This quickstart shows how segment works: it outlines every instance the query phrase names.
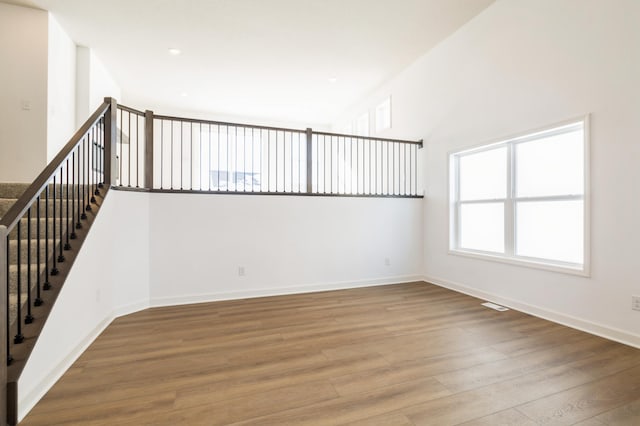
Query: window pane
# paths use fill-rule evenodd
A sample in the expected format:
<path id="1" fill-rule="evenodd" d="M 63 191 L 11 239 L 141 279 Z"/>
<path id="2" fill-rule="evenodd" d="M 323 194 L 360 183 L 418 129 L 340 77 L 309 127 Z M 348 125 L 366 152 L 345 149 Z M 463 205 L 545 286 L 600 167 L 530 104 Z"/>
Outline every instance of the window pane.
<path id="1" fill-rule="evenodd" d="M 516 144 L 516 192 L 518 197 L 548 196 L 553 195 L 583 194 L 584 156 L 583 129 L 532 141 Z"/>
<path id="2" fill-rule="evenodd" d="M 506 197 L 507 181 L 507 147 L 502 147 L 474 154 L 463 155 L 459 159 L 460 195 L 461 200 L 499 199 Z"/>
<path id="3" fill-rule="evenodd" d="M 460 248 L 502 253 L 504 252 L 504 203 L 484 203 L 462 204 L 460 210 Z"/>
<path id="4" fill-rule="evenodd" d="M 516 255 L 525 256 L 581 264 L 583 263 L 583 200 L 570 201 L 518 202 L 516 208 Z"/>

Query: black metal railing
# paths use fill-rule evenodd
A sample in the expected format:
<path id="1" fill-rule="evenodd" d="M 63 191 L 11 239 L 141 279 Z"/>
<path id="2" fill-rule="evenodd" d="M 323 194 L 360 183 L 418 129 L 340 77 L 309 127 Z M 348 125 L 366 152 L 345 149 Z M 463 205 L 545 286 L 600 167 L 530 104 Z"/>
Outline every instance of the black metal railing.
<path id="1" fill-rule="evenodd" d="M 225 193 L 394 197 L 421 197 L 419 186 L 419 151 L 423 142 L 358 136 L 316 131 L 251 125 L 157 115 L 150 111 L 144 112 L 118 105 L 118 176 L 116 182 L 118 188 L 141 188 L 152 191 Z"/>
<path id="2" fill-rule="evenodd" d="M 92 221 L 100 199 L 106 191 L 111 180 L 110 166 L 116 162 L 110 158 L 112 152 L 110 144 L 115 103 L 107 99 L 73 137 L 0 220 L 0 287 L 5 298 L 5 326 L 1 328 L 4 335 L 3 353 L 6 357 L 6 367 L 1 368 L 7 391 L 0 411 L 7 407 L 7 422 L 14 425 L 17 420 L 17 381 L 55 299 Z"/>

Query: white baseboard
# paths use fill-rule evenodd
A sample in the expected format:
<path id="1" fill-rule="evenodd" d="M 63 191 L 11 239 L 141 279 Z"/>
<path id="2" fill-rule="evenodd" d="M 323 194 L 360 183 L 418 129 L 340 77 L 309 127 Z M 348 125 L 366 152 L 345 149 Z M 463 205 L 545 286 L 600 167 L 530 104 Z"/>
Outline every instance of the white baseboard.
<path id="1" fill-rule="evenodd" d="M 143 310 L 149 307 L 148 300 L 142 301 L 117 308 L 108 316 L 103 319 L 94 329 L 85 336 L 75 348 L 71 349 L 65 358 L 55 366 L 51 368 L 50 372 L 34 387 L 32 391 L 23 396 L 18 388 L 19 401 L 18 402 L 18 418 L 20 422 L 47 392 L 73 364 L 95 340 L 116 318 L 132 313 Z"/>
<path id="2" fill-rule="evenodd" d="M 576 317 L 559 312 L 507 298 L 494 294 L 476 289 L 462 284 L 436 277 L 428 276 L 424 276 L 423 280 L 430 283 L 462 293 L 485 300 L 497 303 L 522 312 L 576 329 L 633 347 L 640 348 L 640 336 L 629 332 L 581 318 Z"/>
<path id="3" fill-rule="evenodd" d="M 18 419 L 19 423 L 23 419 L 48 391 L 84 352 L 115 318 L 115 316 L 109 316 L 102 321 L 90 332 L 86 335 L 76 347 L 70 350 L 66 357 L 50 370 L 50 371 L 28 394 L 23 396 L 18 387 Z"/>
<path id="4" fill-rule="evenodd" d="M 364 280 L 339 282 L 275 288 L 213 293 L 201 294 L 195 294 L 183 296 L 157 297 L 151 299 L 150 307 L 155 307 L 202 303 L 218 301 L 243 299 L 292 294 L 298 294 L 345 289 L 398 284 L 417 281 L 423 281 L 423 276 L 417 275 L 411 275 L 407 276 L 398 276 Z"/>

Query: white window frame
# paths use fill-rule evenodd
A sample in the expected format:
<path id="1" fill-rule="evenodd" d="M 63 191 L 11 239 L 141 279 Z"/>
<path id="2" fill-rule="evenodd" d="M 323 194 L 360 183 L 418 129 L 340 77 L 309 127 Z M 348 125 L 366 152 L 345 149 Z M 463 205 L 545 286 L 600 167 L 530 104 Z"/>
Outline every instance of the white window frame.
<path id="1" fill-rule="evenodd" d="M 590 136 L 590 116 L 586 115 L 580 117 L 529 131 L 497 141 L 487 143 L 474 147 L 449 153 L 449 254 L 469 257 L 583 276 L 590 276 Z M 581 124 L 583 125 L 584 169 L 583 195 L 571 194 L 555 196 L 515 197 L 515 145 L 553 135 L 568 132 L 572 128 Z M 565 200 L 583 200 L 583 264 L 576 264 L 546 259 L 525 257 L 515 254 L 516 229 L 515 216 L 515 204 L 520 201 L 562 201 Z M 462 156 L 492 150 L 501 147 L 507 147 L 507 198 L 459 201 L 459 161 Z M 461 204 L 484 203 L 503 202 L 505 206 L 505 254 L 465 248 L 460 248 L 460 208 Z"/>

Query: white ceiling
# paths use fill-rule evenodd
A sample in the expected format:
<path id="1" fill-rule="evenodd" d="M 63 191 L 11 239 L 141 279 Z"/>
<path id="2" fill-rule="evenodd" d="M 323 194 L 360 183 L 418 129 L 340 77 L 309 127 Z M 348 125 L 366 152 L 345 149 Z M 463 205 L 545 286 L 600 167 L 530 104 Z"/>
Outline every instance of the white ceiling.
<path id="1" fill-rule="evenodd" d="M 140 108 L 181 109 L 304 123 L 329 123 L 341 112 L 430 49 L 488 6 L 492 0 L 110 0 L 15 0 L 10 2 L 50 10 L 77 44 L 91 47 L 110 71 L 121 87 L 125 101 Z M 183 54 L 174 57 L 168 53 L 168 48 L 179 48 Z"/>

